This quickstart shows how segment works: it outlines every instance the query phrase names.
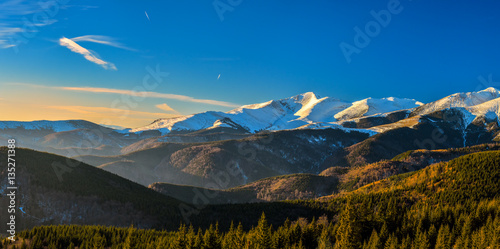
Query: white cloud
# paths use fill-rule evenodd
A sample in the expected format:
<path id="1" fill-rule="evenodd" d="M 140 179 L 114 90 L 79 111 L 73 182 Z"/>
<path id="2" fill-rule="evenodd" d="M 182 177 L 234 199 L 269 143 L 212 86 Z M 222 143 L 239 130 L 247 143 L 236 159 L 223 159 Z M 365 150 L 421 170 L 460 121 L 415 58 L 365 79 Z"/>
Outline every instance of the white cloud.
<path id="1" fill-rule="evenodd" d="M 112 38 L 107 36 L 97 35 L 84 35 L 86 36 L 82 36 L 69 39 L 75 42 L 79 42 L 81 41 L 92 42 L 107 45 L 119 48 L 134 51 L 136 50 L 127 47 L 117 42 Z"/>
<path id="2" fill-rule="evenodd" d="M 99 65 L 105 69 L 117 70 L 117 69 L 113 63 L 107 62 L 99 58 L 91 52 L 85 48 L 81 46 L 72 40 L 64 37 L 59 40 L 59 44 L 62 46 L 66 47 L 72 51 L 79 54 L 83 55 L 85 59 Z"/>
<path id="3" fill-rule="evenodd" d="M 179 113 L 178 112 L 169 106 L 165 103 L 162 104 L 155 105 L 155 107 L 158 107 L 156 108 L 169 112 Z M 1 101 L 1 97 L 0 99 Z"/>
<path id="4" fill-rule="evenodd" d="M 141 97 L 150 98 L 171 99 L 186 102 L 206 104 L 227 107 L 235 108 L 240 106 L 240 105 L 233 103 L 223 101 L 206 99 L 199 99 L 188 96 L 175 94 L 170 94 L 154 92 L 139 92 L 130 90 L 114 89 L 106 88 L 84 87 L 56 87 L 40 85 L 23 83 L 5 83 L 8 85 L 24 86 L 28 87 L 41 88 L 48 88 L 57 90 L 76 91 L 85 92 L 118 94 L 125 95 Z"/>
<path id="5" fill-rule="evenodd" d="M 228 107 L 239 107 L 239 105 L 227 102 L 215 100 L 203 99 L 197 99 L 189 96 L 173 94 L 169 94 L 154 92 L 140 92 L 129 90 L 113 89 L 105 88 L 83 87 L 57 87 L 57 89 L 65 90 L 78 91 L 100 93 L 110 93 L 126 95 L 142 97 L 146 97 L 168 99 L 172 99 L 186 102 L 190 102 L 207 104 Z"/>

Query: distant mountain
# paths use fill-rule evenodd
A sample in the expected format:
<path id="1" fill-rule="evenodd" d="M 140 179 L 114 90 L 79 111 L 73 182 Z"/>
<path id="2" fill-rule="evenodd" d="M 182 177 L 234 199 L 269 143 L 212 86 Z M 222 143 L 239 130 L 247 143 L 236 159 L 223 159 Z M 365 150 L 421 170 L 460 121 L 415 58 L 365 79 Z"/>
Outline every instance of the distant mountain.
<path id="1" fill-rule="evenodd" d="M 325 160 L 347 147 L 365 140 L 369 137 L 369 134 L 352 130 L 327 129 L 319 130 L 289 130 L 255 134 L 246 138 L 202 143 L 165 143 L 145 145 L 142 150 L 135 151 L 127 154 L 114 156 L 79 156 L 74 158 L 147 186 L 155 182 L 164 182 L 202 187 L 210 186 L 224 189 L 249 183 L 264 178 L 286 174 L 301 173 L 318 173 L 322 171 Z M 224 175 L 223 184 L 217 181 Z"/>
<path id="2" fill-rule="evenodd" d="M 237 108 L 226 113 L 220 112 L 208 112 L 173 118 L 158 120 L 147 126 L 129 130 L 132 132 L 138 132 L 150 130 L 158 130 L 165 134 L 174 131 L 188 131 L 226 127 L 236 129 L 242 129 L 248 132 L 253 133 L 264 130 L 277 130 L 319 127 L 314 124 L 321 124 L 320 127 L 327 127 L 338 128 L 338 125 L 332 123 L 337 121 L 391 112 L 401 110 L 414 108 L 423 104 L 415 100 L 392 98 L 374 99 L 370 98 L 351 103 L 328 97 L 322 98 L 311 92 L 310 92 L 284 99 L 272 100 L 264 103 L 248 105 Z"/>
<path id="3" fill-rule="evenodd" d="M 57 132 L 61 132 L 79 129 L 94 129 L 102 127 L 92 122 L 81 120 L 75 120 L 53 121 L 42 120 L 40 121 L 28 121 L 24 122 L 20 121 L 0 121 L 0 130 L 20 129 L 30 131 L 37 130 L 42 131 Z"/>
<path id="4" fill-rule="evenodd" d="M 347 191 L 352 191 L 369 184 L 395 175 L 417 171 L 437 162 L 446 162 L 465 155 L 485 151 L 500 151 L 500 143 L 491 143 L 456 149 L 434 150 L 411 150 L 396 156 L 390 160 L 384 160 L 358 167 L 340 167 L 336 166 L 325 169 L 319 174 L 292 174 L 266 178 L 240 186 L 221 190 L 158 182 L 151 184 L 149 188 L 171 197 L 190 203 L 197 200 L 196 196 L 200 193 L 209 193 L 213 197 L 208 200 L 211 204 L 244 203 L 312 199 Z"/>
<path id="5" fill-rule="evenodd" d="M 477 92 L 457 93 L 453 94 L 438 100 L 421 106 L 417 108 L 412 112 L 410 116 L 423 115 L 448 108 L 459 107 L 470 107 L 482 104 L 491 100 L 496 99 L 500 97 L 500 91 L 492 87 Z"/>

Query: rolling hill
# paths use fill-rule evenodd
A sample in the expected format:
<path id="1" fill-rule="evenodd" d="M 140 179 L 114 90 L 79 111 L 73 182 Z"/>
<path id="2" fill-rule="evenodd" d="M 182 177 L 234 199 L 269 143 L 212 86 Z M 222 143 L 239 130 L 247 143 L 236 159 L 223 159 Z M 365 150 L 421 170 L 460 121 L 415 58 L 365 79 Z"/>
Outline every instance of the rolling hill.
<path id="1" fill-rule="evenodd" d="M 17 148 L 15 156 L 16 166 L 17 206 L 16 215 L 18 230 L 29 228 L 39 225 L 60 224 L 90 224 L 128 226 L 132 224 L 145 228 L 161 227 L 170 228 L 177 226 L 180 221 L 178 206 L 182 202 L 157 193 L 140 185 L 95 167 L 67 158 L 52 154 L 40 152 L 28 149 Z M 7 191 L 7 147 L 0 147 L 0 169 L 1 203 L 2 207 L 8 206 Z M 8 211 L 2 208 L 1 222 L 5 224 L 8 216 L 4 214 Z"/>

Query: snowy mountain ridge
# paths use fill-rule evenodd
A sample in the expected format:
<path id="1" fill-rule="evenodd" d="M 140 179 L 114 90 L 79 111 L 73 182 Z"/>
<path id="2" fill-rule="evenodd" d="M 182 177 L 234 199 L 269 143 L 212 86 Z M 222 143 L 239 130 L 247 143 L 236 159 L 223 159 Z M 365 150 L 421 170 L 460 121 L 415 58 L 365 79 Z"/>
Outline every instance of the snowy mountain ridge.
<path id="1" fill-rule="evenodd" d="M 450 108 L 457 108 L 467 116 L 467 124 L 480 117 L 492 120 L 500 116 L 500 91 L 491 87 L 478 92 L 456 93 L 427 104 L 411 99 L 390 97 L 386 98 L 367 98 L 359 101 L 351 102 L 329 97 L 320 97 L 312 92 L 308 92 L 287 98 L 249 105 L 245 105 L 227 112 L 211 111 L 165 119 L 159 119 L 148 125 L 133 129 L 113 129 L 121 134 L 134 133 L 140 133 L 145 131 L 156 130 L 160 131 L 163 136 L 173 131 L 194 131 L 207 129 L 224 128 L 238 129 L 244 132 L 255 133 L 263 130 L 320 129 L 330 128 L 339 129 L 348 129 L 341 126 L 343 121 L 356 120 L 367 117 L 384 117 L 391 113 L 406 110 L 411 117 L 423 115 Z M 0 121 L 0 130 L 12 129 L 39 130 L 51 130 L 55 132 L 60 132 L 78 129 L 91 129 L 102 126 L 83 120 L 51 121 L 42 120 L 29 122 L 11 121 Z M 359 131 L 374 132 L 360 129 Z"/>
<path id="2" fill-rule="evenodd" d="M 263 130 L 273 130 L 296 129 L 302 127 L 328 127 L 337 128 L 339 124 L 334 124 L 334 122 L 400 110 L 413 108 L 423 105 L 418 101 L 410 99 L 401 99 L 392 97 L 380 99 L 369 98 L 351 103 L 334 98 L 328 97 L 322 98 L 311 92 L 301 94 L 284 99 L 274 100 L 257 104 L 245 105 L 225 113 L 223 112 L 207 112 L 175 118 L 158 120 L 150 125 L 130 130 L 130 132 L 139 132 L 149 130 L 159 130 L 164 134 L 168 133 L 172 131 L 208 129 L 218 127 L 235 127 L 231 123 L 237 124 L 245 129 L 249 132 L 254 133 Z M 228 120 L 231 122 L 224 122 L 221 120 Z"/>
<path id="3" fill-rule="evenodd" d="M 500 97 L 500 91 L 492 87 L 476 92 L 458 93 L 453 94 L 433 102 L 423 105 L 415 110 L 414 113 L 420 115 L 428 114 L 438 110 L 442 110 L 447 108 L 460 107 L 470 107 L 482 104 L 489 101 L 496 99 Z"/>

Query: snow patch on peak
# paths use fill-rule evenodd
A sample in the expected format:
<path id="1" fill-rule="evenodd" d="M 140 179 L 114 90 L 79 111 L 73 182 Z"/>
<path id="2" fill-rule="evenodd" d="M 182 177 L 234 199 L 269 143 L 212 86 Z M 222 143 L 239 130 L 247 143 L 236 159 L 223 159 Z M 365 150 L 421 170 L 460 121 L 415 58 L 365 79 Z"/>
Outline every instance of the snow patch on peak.
<path id="1" fill-rule="evenodd" d="M 484 90 L 476 92 L 457 93 L 453 94 L 441 99 L 424 105 L 417 109 L 415 114 L 423 115 L 431 113 L 437 111 L 455 107 L 470 107 L 478 105 L 500 97 L 500 92 L 494 88 L 491 87 Z"/>
<path id="2" fill-rule="evenodd" d="M 500 94 L 500 90 L 497 89 L 493 87 L 489 87 L 485 89 L 484 89 L 478 92 L 487 92 Z"/>
<path id="3" fill-rule="evenodd" d="M 344 120 L 362 117 L 363 116 L 369 116 L 377 114 L 386 113 L 407 109 L 411 109 L 422 105 L 422 103 L 413 99 L 403 99 L 392 97 L 378 99 L 372 98 L 364 99 L 359 101 L 353 102 L 351 106 L 335 115 L 335 119 Z"/>
<path id="4" fill-rule="evenodd" d="M 495 99 L 494 99 L 475 106 L 470 107 L 466 108 L 472 113 L 478 117 L 483 117 L 489 120 L 498 119 L 500 116 L 500 97 Z"/>

